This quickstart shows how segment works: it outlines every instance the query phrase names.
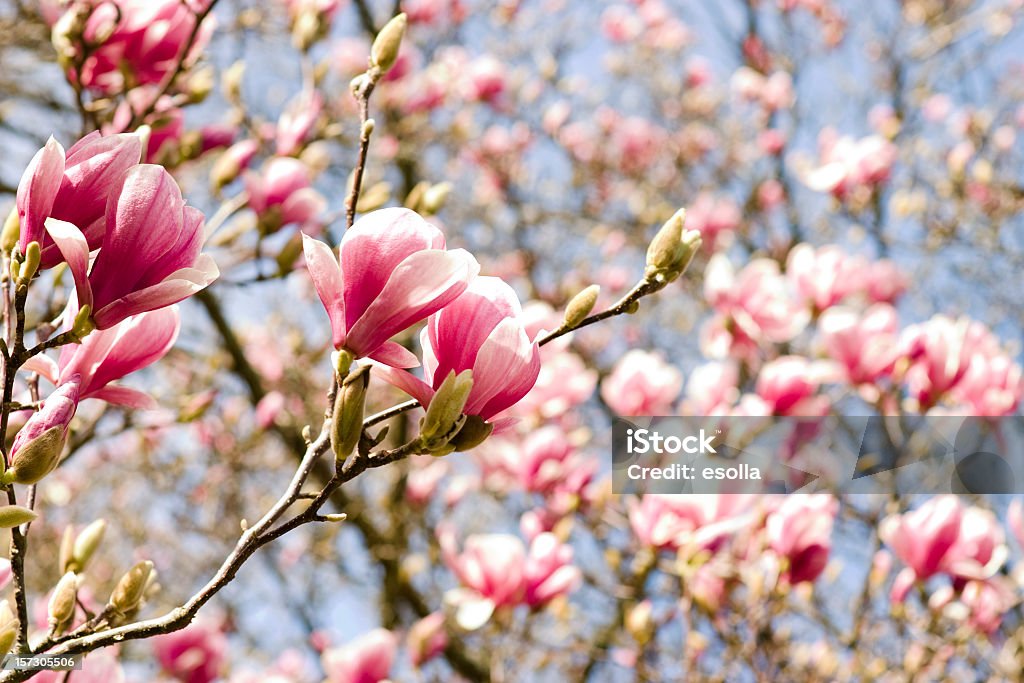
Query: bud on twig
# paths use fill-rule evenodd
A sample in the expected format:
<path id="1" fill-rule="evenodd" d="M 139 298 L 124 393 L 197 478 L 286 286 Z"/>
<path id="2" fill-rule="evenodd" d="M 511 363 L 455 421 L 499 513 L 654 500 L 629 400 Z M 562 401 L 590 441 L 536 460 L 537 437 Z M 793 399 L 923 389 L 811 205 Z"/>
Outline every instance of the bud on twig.
<path id="1" fill-rule="evenodd" d="M 75 335 L 79 340 L 83 339 L 87 336 L 96 328 L 91 318 L 92 307 L 87 304 L 80 308 L 74 319 L 72 330 Z"/>
<path id="2" fill-rule="evenodd" d="M 350 372 L 339 387 L 335 400 L 332 426 L 330 434 L 331 446 L 337 460 L 344 460 L 355 448 L 362 433 L 365 399 L 370 377 L 370 365 L 363 365 Z"/>
<path id="3" fill-rule="evenodd" d="M 78 582 L 77 575 L 70 571 L 63 575 L 52 593 L 48 606 L 48 619 L 49 625 L 54 634 L 58 635 L 64 632 L 71 624 L 74 618 L 76 607 Z"/>
<path id="4" fill-rule="evenodd" d="M 51 472 L 58 465 L 64 446 L 66 433 L 64 428 L 59 425 L 50 428 L 27 443 L 17 451 L 10 468 L 3 474 L 2 481 L 6 484 L 15 483 L 25 485 L 35 484 Z"/>
<path id="5" fill-rule="evenodd" d="M 98 519 L 81 531 L 75 540 L 65 570 L 80 573 L 84 572 L 88 564 L 102 540 L 105 533 L 106 523 L 104 519 Z"/>
<path id="6" fill-rule="evenodd" d="M 439 212 L 445 204 L 453 188 L 452 184 L 448 182 L 443 182 L 428 187 L 424 192 L 421 201 L 421 213 L 425 215 L 433 215 Z"/>
<path id="7" fill-rule="evenodd" d="M 465 419 L 462 413 L 473 385 L 471 370 L 466 370 L 457 375 L 453 369 L 444 380 L 428 406 L 425 417 L 421 419 L 419 440 L 426 450 L 436 453 L 446 446 L 464 424 Z"/>
<path id="8" fill-rule="evenodd" d="M 16 640 L 18 633 L 18 623 L 8 602 L 5 600 L 0 602 L 0 656 L 6 655 L 10 650 Z"/>
<path id="9" fill-rule="evenodd" d="M 7 505 L 0 507 L 0 528 L 13 528 L 35 520 L 39 516 L 33 510 L 17 505 Z"/>
<path id="10" fill-rule="evenodd" d="M 154 572 L 153 571 L 154 564 L 150 561 L 143 561 L 136 564 L 122 576 L 110 597 L 108 607 L 118 615 L 126 616 L 137 610 L 141 603 Z"/>
<path id="11" fill-rule="evenodd" d="M 663 285 L 676 280 L 685 270 L 702 243 L 699 231 L 685 230 L 684 226 L 686 213 L 685 209 L 679 209 L 662 227 L 651 242 L 647 252 L 647 266 L 645 274 L 646 278 Z"/>
<path id="12" fill-rule="evenodd" d="M 24 262 L 21 266 L 17 283 L 19 286 L 24 285 L 28 285 L 38 270 L 41 259 L 41 249 L 38 242 L 33 241 L 27 245 L 24 257 Z"/>
<path id="13" fill-rule="evenodd" d="M 481 444 L 489 437 L 493 430 L 493 424 L 485 421 L 481 417 L 474 415 L 467 415 L 464 423 L 462 427 L 449 443 L 450 446 L 453 446 L 456 452 L 462 452 L 470 450 Z"/>
<path id="14" fill-rule="evenodd" d="M 5 220 L 0 238 L 0 248 L 5 253 L 9 253 L 17 246 L 20 235 L 20 221 L 16 206 L 13 207 Z"/>
<path id="15" fill-rule="evenodd" d="M 600 293 L 600 285 L 590 285 L 572 298 L 567 306 L 563 324 L 565 328 L 572 329 L 578 326 L 590 313 L 593 309 Z"/>
<path id="16" fill-rule="evenodd" d="M 372 66 L 378 68 L 382 75 L 390 69 L 397 59 L 406 28 L 407 18 L 405 13 L 400 13 L 391 19 L 381 30 L 376 37 L 371 48 L 370 62 Z"/>

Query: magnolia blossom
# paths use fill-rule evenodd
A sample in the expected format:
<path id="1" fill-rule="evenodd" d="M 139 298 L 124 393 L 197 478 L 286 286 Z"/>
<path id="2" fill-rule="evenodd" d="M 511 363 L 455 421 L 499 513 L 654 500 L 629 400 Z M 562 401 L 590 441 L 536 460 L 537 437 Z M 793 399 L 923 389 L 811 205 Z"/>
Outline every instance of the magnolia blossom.
<path id="1" fill-rule="evenodd" d="M 152 641 L 153 650 L 162 669 L 168 674 L 181 683 L 210 683 L 220 679 L 227 657 L 228 642 L 221 625 L 209 620 L 199 619 L 184 629 L 155 637 Z"/>
<path id="2" fill-rule="evenodd" d="M 434 612 L 413 624 L 408 631 L 407 640 L 407 645 L 413 665 L 418 667 L 441 654 L 448 645 L 448 637 L 444 627 L 445 615 L 441 612 Z"/>
<path id="3" fill-rule="evenodd" d="M 255 211 L 260 220 L 261 229 L 265 232 L 273 232 L 287 224 L 299 224 L 306 230 L 318 229 L 317 219 L 326 209 L 326 200 L 312 187 L 309 169 L 302 161 L 288 157 L 274 157 L 265 163 L 260 173 L 249 171 L 245 173 L 244 178 L 250 208 Z"/>
<path id="4" fill-rule="evenodd" d="M 550 348 L 558 345 L 559 339 L 541 349 L 543 360 L 535 385 L 513 409 L 514 413 L 521 416 L 536 415 L 546 418 L 553 418 L 568 413 L 573 408 L 589 400 L 593 394 L 597 384 L 597 373 L 592 369 L 587 367 L 577 354 L 567 350 Z"/>
<path id="5" fill-rule="evenodd" d="M 321 661 L 329 683 L 377 683 L 387 680 L 396 654 L 397 646 L 397 637 L 387 629 L 377 628 L 339 647 L 326 649 L 322 654 Z"/>
<path id="6" fill-rule="evenodd" d="M 826 311 L 819 320 L 819 334 L 826 353 L 836 362 L 845 380 L 854 385 L 871 384 L 890 374 L 899 355 L 897 339 L 898 322 L 895 309 L 887 304 L 875 304 L 862 313 L 846 307 L 833 307 Z"/>
<path id="7" fill-rule="evenodd" d="M 99 330 L 107 329 L 133 315 L 166 307 L 180 301 L 205 288 L 220 275 L 210 255 L 201 254 L 204 216 L 199 210 L 185 205 L 178 187 L 168 172 L 159 165 L 138 165 L 129 172 L 119 195 L 108 200 L 106 214 L 106 229 L 99 254 L 88 274 L 89 247 L 82 233 L 73 224 L 49 219 L 47 228 L 67 261 L 75 280 L 79 305 L 92 307 L 92 319 Z"/>
<path id="8" fill-rule="evenodd" d="M 742 216 L 739 206 L 733 201 L 726 197 L 717 197 L 707 192 L 701 192 L 687 209 L 686 222 L 686 228 L 699 231 L 703 240 L 709 251 L 713 252 L 723 246 L 728 246 L 736 230 L 740 227 Z"/>
<path id="9" fill-rule="evenodd" d="M 659 353 L 640 350 L 632 350 L 623 355 L 610 375 L 601 384 L 601 395 L 607 405 L 620 416 L 662 415 L 670 412 L 683 386 L 682 372 L 667 364 Z"/>
<path id="10" fill-rule="evenodd" d="M 82 86 L 103 93 L 115 93 L 139 85 L 160 83 L 171 70 L 176 69 L 182 50 L 189 49 L 185 63 L 191 63 L 204 49 L 214 28 L 213 18 L 206 19 L 193 39 L 196 15 L 209 4 L 209 0 L 116 0 L 97 4 L 85 27 L 85 36 L 93 41 L 109 32 L 109 36 L 85 56 L 80 75 Z M 62 27 L 59 20 L 54 33 Z M 78 12 L 73 6 L 68 13 Z"/>
<path id="11" fill-rule="evenodd" d="M 26 363 L 25 368 L 38 373 L 56 385 L 63 386 L 76 377 L 80 378 L 80 399 L 97 398 L 115 404 L 141 408 L 152 408 L 156 404 L 147 393 L 111 383 L 131 373 L 151 365 L 166 355 L 176 341 L 180 326 L 180 317 L 176 306 L 171 307 L 140 314 L 127 319 L 112 328 L 92 332 L 79 344 L 70 344 L 62 347 L 59 359 L 56 363 L 44 355 L 35 356 Z"/>
<path id="12" fill-rule="evenodd" d="M 405 368 L 417 366 L 418 361 L 409 351 L 389 338 L 450 304 L 467 290 L 479 271 L 479 265 L 471 254 L 461 249 L 446 251 L 444 236 L 439 229 L 408 209 L 390 208 L 369 213 L 354 224 L 344 235 L 339 248 L 340 264 L 326 244 L 303 235 L 305 256 L 310 276 L 331 321 L 333 344 L 338 350 L 345 349 L 358 358 L 368 357 L 391 366 Z"/>
<path id="13" fill-rule="evenodd" d="M 764 365 L 758 375 L 755 387 L 757 395 L 767 406 L 767 414 L 777 415 L 814 416 L 824 415 L 828 411 L 829 403 L 828 398 L 816 393 L 823 380 L 828 377 L 828 366 L 797 356 L 783 356 Z"/>
<path id="14" fill-rule="evenodd" d="M 705 549 L 716 550 L 727 537 L 750 524 L 752 520 L 748 513 L 752 500 L 749 494 L 680 494 L 676 495 L 644 495 L 638 501 L 631 501 L 629 507 L 629 521 L 634 534 L 642 544 L 653 548 L 678 550 L 685 548 L 692 550 Z"/>
<path id="15" fill-rule="evenodd" d="M 424 406 L 428 406 L 435 392 L 450 372 L 472 371 L 473 385 L 464 409 L 465 415 L 477 415 L 487 422 L 519 401 L 535 385 L 540 369 L 538 344 L 530 340 L 523 326 L 521 306 L 513 289 L 499 278 L 478 276 L 457 299 L 429 318 L 427 326 L 421 335 L 424 358 L 424 382 L 407 372 L 383 369 L 384 379 L 410 394 Z"/>
<path id="16" fill-rule="evenodd" d="M 696 367 L 690 375 L 687 385 L 683 409 L 684 414 L 698 416 L 709 416 L 728 415 L 739 398 L 739 372 L 735 363 L 728 362 L 712 361 Z"/>
<path id="17" fill-rule="evenodd" d="M 300 151 L 304 143 L 308 138 L 323 111 L 323 97 L 318 90 L 302 93 L 290 103 L 278 120 L 275 139 L 276 153 L 283 157 L 290 156 Z"/>
<path id="18" fill-rule="evenodd" d="M 763 342 L 780 343 L 792 340 L 806 325 L 809 319 L 808 310 L 790 295 L 785 278 L 780 274 L 778 264 L 771 259 L 756 259 L 748 263 L 737 275 L 726 255 L 716 254 L 710 259 L 705 273 L 704 294 L 708 302 L 719 315 L 706 326 L 703 335 L 709 355 L 720 356 L 727 354 L 747 356 L 756 350 L 756 345 Z"/>
<path id="19" fill-rule="evenodd" d="M 872 190 L 888 180 L 897 157 L 897 149 L 895 145 L 881 136 L 873 135 L 856 140 L 846 136 L 839 136 L 832 128 L 824 129 L 819 137 L 819 165 L 805 174 L 804 181 L 807 186 L 816 191 L 827 192 L 841 200 L 849 196 L 851 192 L 860 188 Z"/>
<path id="20" fill-rule="evenodd" d="M 528 551 L 518 537 L 507 534 L 493 534 L 473 535 L 466 539 L 462 553 L 457 553 L 453 530 L 446 527 L 439 534 L 445 561 L 470 593 L 453 593 L 460 612 L 456 618 L 462 626 L 471 630 L 487 622 L 495 609 L 523 604 L 536 608 L 559 596 L 574 591 L 582 579 L 579 570 L 572 565 L 572 549 L 560 542 L 552 533 L 542 532 L 533 538 Z"/>
<path id="21" fill-rule="evenodd" d="M 847 256 L 837 245 L 829 245 L 816 249 L 805 242 L 794 247 L 787 257 L 786 274 L 797 293 L 810 303 L 817 311 L 822 311 L 838 303 L 854 291 L 858 283 L 857 274 L 863 270 L 864 265 L 861 260 Z"/>
<path id="22" fill-rule="evenodd" d="M 20 249 L 24 255 L 29 243 L 38 242 L 42 249 L 41 268 L 49 268 L 61 262 L 63 257 L 45 229 L 45 220 L 50 217 L 72 223 L 81 230 L 91 251 L 100 247 L 105 229 L 104 217 L 108 201 L 117 196 L 128 171 L 139 163 L 142 152 L 141 137 L 135 133 L 104 136 L 95 131 L 77 142 L 67 151 L 52 137 L 34 157 L 22 176 L 17 193 L 17 209 L 20 222 Z"/>
<path id="23" fill-rule="evenodd" d="M 805 581 L 814 581 L 821 573 L 827 564 L 831 548 L 831 537 L 833 522 L 838 506 L 836 500 L 828 495 L 797 495 L 789 497 L 767 517 L 766 530 L 769 547 L 782 558 L 786 560 L 783 575 L 788 582 L 793 584 Z"/>

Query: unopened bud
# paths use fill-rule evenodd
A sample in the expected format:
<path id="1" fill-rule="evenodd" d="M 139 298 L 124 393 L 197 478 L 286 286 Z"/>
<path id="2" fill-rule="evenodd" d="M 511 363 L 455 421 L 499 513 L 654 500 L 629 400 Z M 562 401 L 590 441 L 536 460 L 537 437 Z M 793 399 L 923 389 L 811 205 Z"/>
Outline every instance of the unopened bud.
<path id="1" fill-rule="evenodd" d="M 375 39 L 371 48 L 371 64 L 379 69 L 383 73 L 388 71 L 393 65 L 397 59 L 407 24 L 407 18 L 405 13 L 400 13 L 391 19 L 381 30 Z"/>
<path id="2" fill-rule="evenodd" d="M 354 359 L 353 353 L 343 349 L 332 354 L 332 360 L 335 371 L 340 381 L 342 381 L 347 377 Z"/>
<path id="3" fill-rule="evenodd" d="M 578 326 L 590 313 L 593 309 L 600 293 L 600 285 L 590 285 L 584 289 L 571 299 L 567 306 L 563 323 L 565 328 L 572 329 Z"/>
<path id="4" fill-rule="evenodd" d="M 650 639 L 653 634 L 654 629 L 654 625 L 652 617 L 652 603 L 648 600 L 643 600 L 632 607 L 627 613 L 625 617 L 625 626 L 628 633 L 641 645 L 645 645 Z"/>
<path id="5" fill-rule="evenodd" d="M 205 100 L 214 87 L 215 81 L 215 76 L 213 66 L 208 66 L 192 71 L 188 78 L 186 89 L 187 94 L 191 103 L 199 103 Z"/>
<path id="6" fill-rule="evenodd" d="M 369 118 L 362 123 L 361 128 L 361 135 L 363 139 L 367 139 L 371 136 L 375 129 L 375 119 Z"/>
<path id="7" fill-rule="evenodd" d="M 426 215 L 433 215 L 439 212 L 444 206 L 453 188 L 452 184 L 448 182 L 443 182 L 430 186 L 424 193 L 421 202 L 421 212 Z"/>
<path id="8" fill-rule="evenodd" d="M 102 518 L 92 523 L 80 532 L 75 540 L 68 565 L 65 570 L 83 573 L 100 544 L 105 533 L 106 523 Z"/>
<path id="9" fill-rule="evenodd" d="M 2 475 L 3 484 L 15 483 L 25 485 L 35 484 L 56 468 L 64 447 L 66 433 L 64 426 L 58 425 L 48 429 L 41 434 L 25 444 L 18 450 L 9 469 Z"/>
<path id="10" fill-rule="evenodd" d="M 330 438 L 332 449 L 337 460 L 344 460 L 356 447 L 362 433 L 365 399 L 370 377 L 370 365 L 362 365 L 351 371 L 343 381 L 336 394 Z"/>
<path id="11" fill-rule="evenodd" d="M 152 575 L 154 564 L 150 561 L 143 561 L 136 564 L 122 576 L 111 595 L 108 606 L 118 615 L 127 615 L 138 609 L 144 596 Z"/>
<path id="12" fill-rule="evenodd" d="M 16 207 L 12 207 L 11 211 L 5 220 L 0 238 L 0 248 L 5 253 L 9 253 L 17 246 L 20 235 L 20 220 Z"/>
<path id="13" fill-rule="evenodd" d="M 702 242 L 699 231 L 685 230 L 685 209 L 679 209 L 662 227 L 651 242 L 647 252 L 647 267 L 645 275 L 649 280 L 655 280 L 660 284 L 666 284 L 675 280 L 685 271 Z"/>
<path id="14" fill-rule="evenodd" d="M 471 370 L 466 370 L 457 375 L 453 369 L 441 384 L 430 403 L 420 425 L 420 439 L 425 449 L 435 451 L 446 446 L 464 424 L 465 419 L 462 413 L 473 385 Z"/>
<path id="15" fill-rule="evenodd" d="M 8 601 L 0 601 L 0 656 L 6 655 L 10 650 L 16 640 L 18 633 L 18 623 Z"/>
<path id="16" fill-rule="evenodd" d="M 224 71 L 221 78 L 222 91 L 226 99 L 232 102 L 237 102 L 241 96 L 241 87 L 246 67 L 244 61 L 239 60 L 235 62 Z"/>
<path id="17" fill-rule="evenodd" d="M 38 242 L 34 241 L 27 245 L 23 263 L 20 269 L 18 283 L 20 285 L 27 285 L 36 274 L 41 260 L 41 249 Z"/>
<path id="18" fill-rule="evenodd" d="M 78 583 L 77 575 L 70 571 L 64 574 L 53 591 L 48 606 L 48 620 L 51 630 L 58 635 L 64 632 L 71 624 L 74 618 L 76 607 Z"/>
<path id="19" fill-rule="evenodd" d="M 470 450 L 481 444 L 489 437 L 493 430 L 493 424 L 487 422 L 477 415 L 467 415 L 464 423 L 462 427 L 455 436 L 451 439 L 450 444 L 458 452 L 462 452 Z"/>
<path id="20" fill-rule="evenodd" d="M 75 335 L 79 340 L 83 339 L 87 336 L 95 329 L 95 325 L 91 318 L 91 305 L 86 304 L 80 308 L 75 317 L 72 329 Z"/>
<path id="21" fill-rule="evenodd" d="M 292 38 L 295 48 L 305 53 L 323 34 L 325 30 L 318 12 L 308 9 L 300 12 L 293 23 L 292 30 Z"/>
<path id="22" fill-rule="evenodd" d="M 13 528 L 35 520 L 38 515 L 31 509 L 16 505 L 0 506 L 0 528 Z"/>

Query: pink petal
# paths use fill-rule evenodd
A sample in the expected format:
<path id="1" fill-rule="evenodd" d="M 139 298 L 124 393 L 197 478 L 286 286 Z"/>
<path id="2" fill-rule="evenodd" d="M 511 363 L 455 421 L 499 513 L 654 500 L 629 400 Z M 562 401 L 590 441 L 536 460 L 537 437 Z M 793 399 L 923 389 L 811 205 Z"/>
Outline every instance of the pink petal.
<path id="1" fill-rule="evenodd" d="M 369 358 L 389 366 L 397 368 L 413 368 L 419 366 L 420 362 L 416 355 L 398 343 L 389 341 L 380 346 L 377 350 L 370 354 Z"/>
<path id="2" fill-rule="evenodd" d="M 31 241 L 38 241 L 42 247 L 45 219 L 49 217 L 63 178 L 65 167 L 65 155 L 63 147 L 51 136 L 43 148 L 36 153 L 24 173 L 18 186 L 16 202 L 21 225 L 19 245 L 23 253 Z"/>
<path id="3" fill-rule="evenodd" d="M 87 240 L 78 228 L 70 223 L 50 218 L 45 221 L 46 230 L 54 241 L 68 265 L 73 277 L 80 306 L 93 304 L 93 296 L 88 277 L 89 251 Z"/>
<path id="4" fill-rule="evenodd" d="M 110 404 L 124 406 L 137 409 L 148 410 L 158 407 L 157 402 L 150 396 L 144 392 L 127 387 L 112 385 L 99 390 L 86 397 L 103 400 Z"/>
<path id="5" fill-rule="evenodd" d="M 293 223 L 300 224 L 315 223 L 318 217 L 322 215 L 327 209 L 326 199 L 319 193 L 311 188 L 303 188 L 292 193 L 281 205 L 281 212 L 283 223 L 288 224 Z"/>
<path id="6" fill-rule="evenodd" d="M 59 369 L 57 363 L 52 359 L 44 355 L 38 355 L 31 358 L 24 363 L 23 368 L 30 372 L 34 372 L 46 379 L 52 384 L 57 384 L 59 373 Z"/>
<path id="7" fill-rule="evenodd" d="M 355 352 L 371 352 L 392 336 L 434 313 L 457 298 L 479 271 L 479 265 L 473 256 L 464 250 L 443 251 L 429 250 L 413 253 L 394 269 L 384 288 L 365 312 L 349 329 L 346 345 Z M 347 318 L 351 319 L 351 311 L 347 311 Z M 351 303 L 346 297 L 346 306 Z M 348 284 L 348 273 L 344 278 Z"/>
<path id="8" fill-rule="evenodd" d="M 419 251 L 431 249 L 444 249 L 444 236 L 437 227 L 427 222 L 411 210 L 400 208 L 388 208 L 372 212 L 359 219 L 345 234 L 340 245 L 340 262 L 345 282 L 346 326 L 351 329 L 385 287 L 394 270 L 409 256 Z"/>
<path id="9" fill-rule="evenodd" d="M 434 394 L 433 388 L 409 372 L 375 362 L 373 374 L 388 383 L 406 393 L 418 401 L 424 407 L 428 406 Z"/>
<path id="10" fill-rule="evenodd" d="M 507 318 L 498 325 L 480 348 L 473 369 L 474 385 L 465 412 L 479 415 L 485 420 L 513 405 L 529 392 L 536 382 L 540 369 L 539 348 L 531 342 L 517 319 Z"/>
<path id="11" fill-rule="evenodd" d="M 207 254 L 201 254 L 193 268 L 184 268 L 171 274 L 162 282 L 131 293 L 114 301 L 95 312 L 93 318 L 98 329 L 107 329 L 133 315 L 162 308 L 181 301 L 210 285 L 219 275 L 219 270 L 211 257 Z"/>
<path id="12" fill-rule="evenodd" d="M 322 242 L 303 234 L 303 247 L 308 271 L 319 296 L 328 314 L 332 328 L 332 338 L 335 348 L 340 348 L 345 342 L 346 335 L 342 276 L 340 268 L 330 248 Z"/>

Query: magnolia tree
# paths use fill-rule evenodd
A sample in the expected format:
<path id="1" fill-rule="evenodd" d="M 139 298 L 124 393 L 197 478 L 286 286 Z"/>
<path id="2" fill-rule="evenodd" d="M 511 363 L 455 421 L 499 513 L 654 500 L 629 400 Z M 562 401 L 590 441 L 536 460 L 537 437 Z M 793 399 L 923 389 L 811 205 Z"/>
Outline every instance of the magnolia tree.
<path id="1" fill-rule="evenodd" d="M 332 681 L 1019 680 L 1024 666 L 1024 507 L 1018 495 L 911 495 L 884 476 L 873 490 L 807 493 L 617 494 L 612 488 L 612 420 L 653 415 L 775 420 L 791 431 L 774 457 L 805 469 L 825 419 L 975 416 L 1007 446 L 1021 398 L 1022 142 L 1021 2 L 786 0 L 567 2 L 563 0 L 0 0 L 0 161 L 2 342 L 3 526 L 11 538 L 0 572 L 0 650 L 27 656 L 83 656 L 81 671 L 2 670 L 0 681 Z M 1013 476 L 1000 469 L 1000 493 L 1016 491 Z"/>

